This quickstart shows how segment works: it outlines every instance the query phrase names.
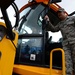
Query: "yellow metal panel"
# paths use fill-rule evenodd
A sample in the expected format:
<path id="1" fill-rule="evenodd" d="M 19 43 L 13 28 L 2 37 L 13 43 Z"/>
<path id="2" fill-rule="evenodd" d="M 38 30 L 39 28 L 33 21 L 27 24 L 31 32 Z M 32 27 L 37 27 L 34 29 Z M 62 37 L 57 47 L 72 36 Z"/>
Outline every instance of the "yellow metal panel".
<path id="1" fill-rule="evenodd" d="M 2 55 L 0 61 L 0 75 L 12 75 L 13 68 L 15 55 L 16 51 L 16 50 L 14 46 L 10 40 L 6 38 L 6 34 L 1 42 L 0 40 L 0 51 Z M 14 33 L 16 34 L 15 39 L 13 42 L 14 42 L 15 46 L 17 46 L 18 36 L 18 35 L 15 31 Z M 1 22 L 0 21 L 0 25 L 6 26 L 5 25 L 5 24 Z"/>
<path id="2" fill-rule="evenodd" d="M 14 71 L 13 69 L 14 73 L 16 73 L 22 75 L 50 75 L 50 68 L 37 67 L 33 66 L 20 65 L 14 65 Z M 52 69 L 52 75 L 62 75 L 62 71 L 60 70 Z"/>

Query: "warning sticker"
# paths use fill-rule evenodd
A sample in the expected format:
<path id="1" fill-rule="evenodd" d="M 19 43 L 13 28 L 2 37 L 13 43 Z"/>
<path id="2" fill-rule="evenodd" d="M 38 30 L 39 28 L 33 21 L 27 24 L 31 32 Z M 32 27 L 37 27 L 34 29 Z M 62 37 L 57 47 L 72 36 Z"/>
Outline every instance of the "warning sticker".
<path id="1" fill-rule="evenodd" d="M 31 60 L 35 61 L 36 59 L 36 55 L 35 54 L 31 54 L 30 56 L 30 60 Z"/>

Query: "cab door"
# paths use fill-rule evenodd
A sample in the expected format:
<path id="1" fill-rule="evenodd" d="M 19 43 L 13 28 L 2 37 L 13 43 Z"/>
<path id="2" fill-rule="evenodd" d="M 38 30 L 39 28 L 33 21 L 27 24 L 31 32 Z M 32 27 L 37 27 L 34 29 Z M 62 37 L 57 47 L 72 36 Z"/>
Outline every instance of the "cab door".
<path id="1" fill-rule="evenodd" d="M 28 7 L 23 11 L 22 11 L 20 15 L 21 15 L 21 18 L 18 31 L 19 31 L 19 37 L 18 46 L 16 58 L 17 58 L 18 63 L 24 64 L 33 65 L 43 66 L 44 64 L 44 52 L 45 54 L 44 49 L 45 51 L 44 46 L 44 34 L 42 28 L 42 22 L 43 18 L 46 13 L 47 10 L 45 6 L 41 4 L 35 4 L 37 5 L 33 5 Z M 42 14 L 40 13 L 42 12 Z M 41 17 L 40 15 L 41 14 Z"/>

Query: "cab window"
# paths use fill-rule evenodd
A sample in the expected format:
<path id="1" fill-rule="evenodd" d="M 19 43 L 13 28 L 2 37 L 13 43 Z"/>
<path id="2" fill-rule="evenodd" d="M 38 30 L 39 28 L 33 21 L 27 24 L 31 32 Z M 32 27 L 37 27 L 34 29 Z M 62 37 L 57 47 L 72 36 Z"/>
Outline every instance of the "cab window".
<path id="1" fill-rule="evenodd" d="M 44 43 L 43 39 L 44 39 L 43 35 L 42 26 L 42 22 L 41 22 L 42 20 L 39 22 L 39 14 L 40 16 L 41 12 L 45 12 L 43 10 L 46 8 L 42 5 L 40 4 L 38 5 L 32 5 L 32 6 L 27 8 L 21 13 L 20 17 L 21 17 L 19 25 L 19 30 L 18 28 L 19 33 L 19 37 L 18 46 L 16 58 L 17 58 L 19 63 L 33 65 L 42 65 L 44 60 L 43 55 L 44 57 L 43 51 L 44 53 L 44 47 L 43 43 Z M 43 13 L 41 17 L 44 15 Z M 41 24 L 39 25 L 40 22 Z"/>

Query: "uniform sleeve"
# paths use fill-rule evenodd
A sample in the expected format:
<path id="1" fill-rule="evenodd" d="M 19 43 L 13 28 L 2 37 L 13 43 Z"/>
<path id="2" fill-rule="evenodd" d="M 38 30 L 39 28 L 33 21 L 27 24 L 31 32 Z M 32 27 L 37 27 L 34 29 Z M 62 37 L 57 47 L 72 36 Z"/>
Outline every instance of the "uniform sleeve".
<path id="1" fill-rule="evenodd" d="M 50 21 L 47 27 L 47 29 L 48 31 L 57 32 L 59 31 L 59 22 L 55 27 Z"/>
<path id="2" fill-rule="evenodd" d="M 74 26 L 75 24 L 75 16 L 72 16 L 72 20 L 74 21 Z"/>
<path id="3" fill-rule="evenodd" d="M 75 22 L 75 16 L 72 16 L 73 21 Z"/>

